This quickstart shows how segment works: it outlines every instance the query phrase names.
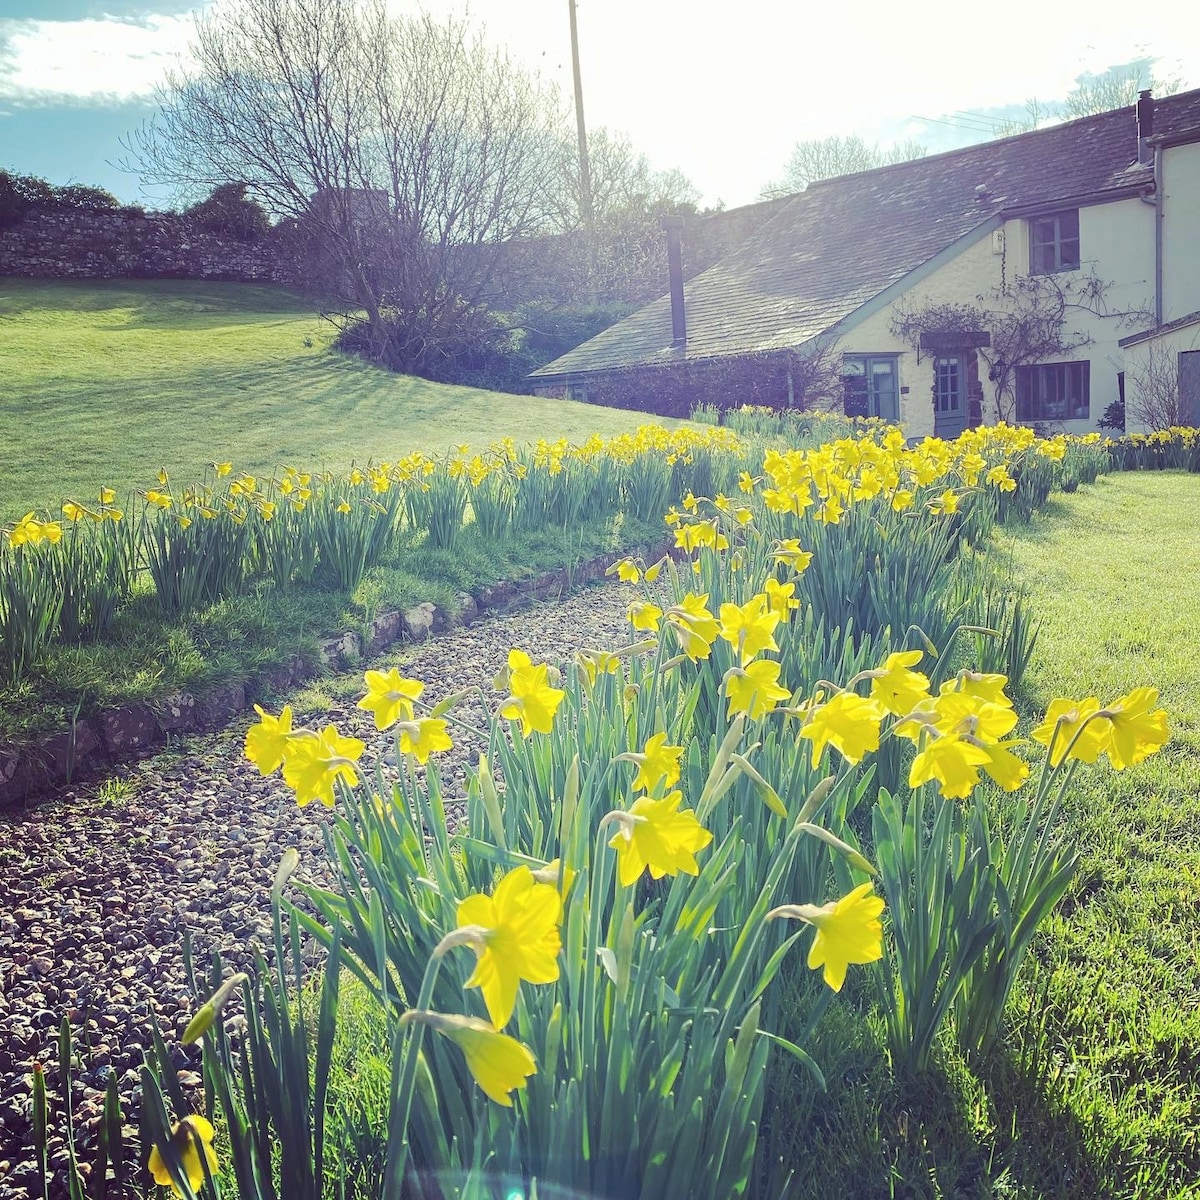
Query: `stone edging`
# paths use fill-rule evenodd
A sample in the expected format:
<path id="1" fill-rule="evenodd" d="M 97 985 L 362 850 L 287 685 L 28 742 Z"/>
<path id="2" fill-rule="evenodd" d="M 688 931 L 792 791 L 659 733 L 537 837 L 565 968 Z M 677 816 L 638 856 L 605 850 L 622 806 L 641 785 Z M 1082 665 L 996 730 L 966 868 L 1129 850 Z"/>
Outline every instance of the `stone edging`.
<path id="1" fill-rule="evenodd" d="M 219 731 L 265 692 L 282 692 L 323 672 L 353 669 L 399 641 L 420 643 L 451 625 L 468 625 L 483 613 L 498 612 L 561 596 L 580 585 L 600 580 L 611 565 L 627 557 L 657 558 L 671 550 L 670 542 L 650 550 L 643 547 L 601 555 L 570 570 L 562 567 L 520 582 L 502 581 L 483 588 L 477 594 L 459 593 L 452 620 L 440 607 L 426 600 L 406 610 L 384 610 L 373 618 L 369 640 L 353 629 L 320 641 L 319 665 L 309 664 L 296 654 L 250 681 L 225 684 L 194 695 L 183 691 L 149 704 L 134 704 L 103 710 L 59 732 L 26 746 L 0 746 L 0 809 L 27 802 L 63 786 L 101 775 L 116 764 L 142 757 L 175 735 Z"/>

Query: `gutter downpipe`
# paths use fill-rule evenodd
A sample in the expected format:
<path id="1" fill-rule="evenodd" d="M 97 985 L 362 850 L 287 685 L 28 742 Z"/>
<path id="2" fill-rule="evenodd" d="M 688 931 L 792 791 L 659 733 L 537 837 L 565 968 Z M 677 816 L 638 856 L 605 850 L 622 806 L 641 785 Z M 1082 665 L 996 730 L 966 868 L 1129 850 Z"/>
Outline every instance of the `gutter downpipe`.
<path id="1" fill-rule="evenodd" d="M 1155 220 L 1154 315 L 1154 325 L 1157 329 L 1163 322 L 1163 281 L 1164 265 L 1163 242 L 1164 204 L 1162 171 L 1163 161 L 1162 147 L 1158 144 L 1154 147 L 1153 170 L 1154 199 L 1147 198 L 1143 193 L 1139 198 L 1144 204 L 1153 205 L 1155 212 Z"/>
<path id="2" fill-rule="evenodd" d="M 1154 153 L 1155 211 L 1155 320 L 1156 326 L 1163 323 L 1163 281 L 1164 265 L 1163 242 L 1164 208 L 1165 202 L 1162 173 L 1163 159 L 1163 150 L 1161 146 L 1155 146 Z"/>

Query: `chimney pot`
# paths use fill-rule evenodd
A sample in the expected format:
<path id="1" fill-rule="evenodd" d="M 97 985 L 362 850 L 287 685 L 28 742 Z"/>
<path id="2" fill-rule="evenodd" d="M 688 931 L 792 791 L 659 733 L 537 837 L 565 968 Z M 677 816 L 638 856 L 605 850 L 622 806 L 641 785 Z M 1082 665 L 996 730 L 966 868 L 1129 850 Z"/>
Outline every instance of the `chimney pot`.
<path id="1" fill-rule="evenodd" d="M 1140 164 L 1148 164 L 1152 159 L 1152 152 L 1146 141 L 1153 135 L 1154 126 L 1155 103 L 1151 89 L 1141 90 L 1136 106 L 1137 130 L 1137 159 Z"/>

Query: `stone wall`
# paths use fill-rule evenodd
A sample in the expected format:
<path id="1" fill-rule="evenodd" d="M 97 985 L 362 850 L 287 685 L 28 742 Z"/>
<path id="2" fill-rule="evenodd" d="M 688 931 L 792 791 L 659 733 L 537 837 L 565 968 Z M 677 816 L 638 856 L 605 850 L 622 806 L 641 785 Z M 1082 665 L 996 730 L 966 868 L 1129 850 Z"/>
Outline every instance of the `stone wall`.
<path id="1" fill-rule="evenodd" d="M 156 213 L 137 215 L 115 212 L 32 212 L 14 227 L 0 231 L 0 275 L 52 278 L 169 278 L 274 283 L 296 283 L 297 274 L 279 236 L 273 234 L 253 243 L 242 242 L 205 231 L 179 215 Z"/>
<path id="2" fill-rule="evenodd" d="M 184 217 L 170 213 L 78 212 L 31 212 L 19 224 L 0 232 L 0 274 L 44 278 L 170 278 L 295 284 L 302 278 L 284 233 L 274 230 L 261 240 L 248 244 L 203 230 Z M 637 306 L 667 292 L 665 236 L 655 220 L 642 228 L 625 232 L 620 240 L 609 238 L 599 250 L 598 280 L 587 280 L 581 270 L 589 260 L 580 233 L 509 242 L 502 249 L 496 303 L 512 305 L 532 302 L 571 303 L 586 295 L 594 302 Z M 786 197 L 686 220 L 683 237 L 685 276 L 690 277 L 708 268 L 750 236 L 789 201 Z"/>

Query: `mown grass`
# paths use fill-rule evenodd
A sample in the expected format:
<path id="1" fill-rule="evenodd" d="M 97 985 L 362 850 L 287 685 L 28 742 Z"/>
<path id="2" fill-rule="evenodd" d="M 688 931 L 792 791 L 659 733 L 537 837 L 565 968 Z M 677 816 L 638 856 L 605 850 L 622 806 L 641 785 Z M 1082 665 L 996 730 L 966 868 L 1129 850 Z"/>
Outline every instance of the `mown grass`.
<path id="1" fill-rule="evenodd" d="M 1124 774 L 1100 765 L 1079 770 L 1065 815 L 1084 857 L 1073 888 L 1039 934 L 1013 998 L 1005 1041 L 981 1063 L 968 1065 L 946 1036 L 936 1069 L 917 1079 L 895 1078 L 887 1062 L 866 978 L 852 979 L 806 1044 L 829 1082 L 823 1095 L 787 1056 L 776 1055 L 760 1165 L 775 1183 L 795 1171 L 794 1196 L 821 1198 L 954 1197 L 1179 1200 L 1200 1196 L 1200 644 L 1200 547 L 1194 515 L 1200 506 L 1200 475 L 1146 473 L 1105 476 L 1096 486 L 1053 499 L 1030 525 L 1002 533 L 989 555 L 995 569 L 1027 587 L 1042 630 L 1021 693 L 1029 716 L 1058 696 L 1097 696 L 1103 703 L 1147 682 L 1159 687 L 1173 733 L 1163 752 Z M 810 1011 L 813 980 L 796 968 L 790 1007 L 797 1015 Z"/>
<path id="2" fill-rule="evenodd" d="M 182 484 L 201 479 L 207 463 L 226 460 L 258 476 L 282 467 L 344 469 L 353 461 L 394 458 L 415 449 L 438 453 L 460 442 L 482 447 L 507 434 L 522 442 L 563 436 L 579 442 L 595 431 L 607 436 L 637 427 L 645 415 L 584 404 L 445 385 L 384 371 L 329 349 L 334 330 L 300 297 L 283 289 L 226 283 L 171 281 L 52 282 L 0 277 L 0 350 L 4 364 L 0 385 L 0 522 L 44 506 L 56 509 L 64 498 L 92 499 L 102 485 L 115 486 L 123 499 L 131 487 L 150 485 L 162 465 Z"/>
<path id="3" fill-rule="evenodd" d="M 569 529 L 549 528 L 488 541 L 471 525 L 461 533 L 453 550 L 431 550 L 418 543 L 403 542 L 370 571 L 353 594 L 318 586 L 279 589 L 264 580 L 206 609 L 166 621 L 159 614 L 150 582 L 145 579 L 102 639 L 80 645 L 53 645 L 22 680 L 0 687 L 0 744 L 20 745 L 106 707 L 159 701 L 178 691 L 196 692 L 227 682 L 253 682 L 258 675 L 296 653 L 315 665 L 320 636 L 348 629 L 366 631 L 381 608 L 402 608 L 429 599 L 453 614 L 456 594 L 503 580 L 522 580 L 544 570 L 574 569 L 580 562 L 615 549 L 661 540 L 660 527 L 643 525 L 620 514 Z"/>

